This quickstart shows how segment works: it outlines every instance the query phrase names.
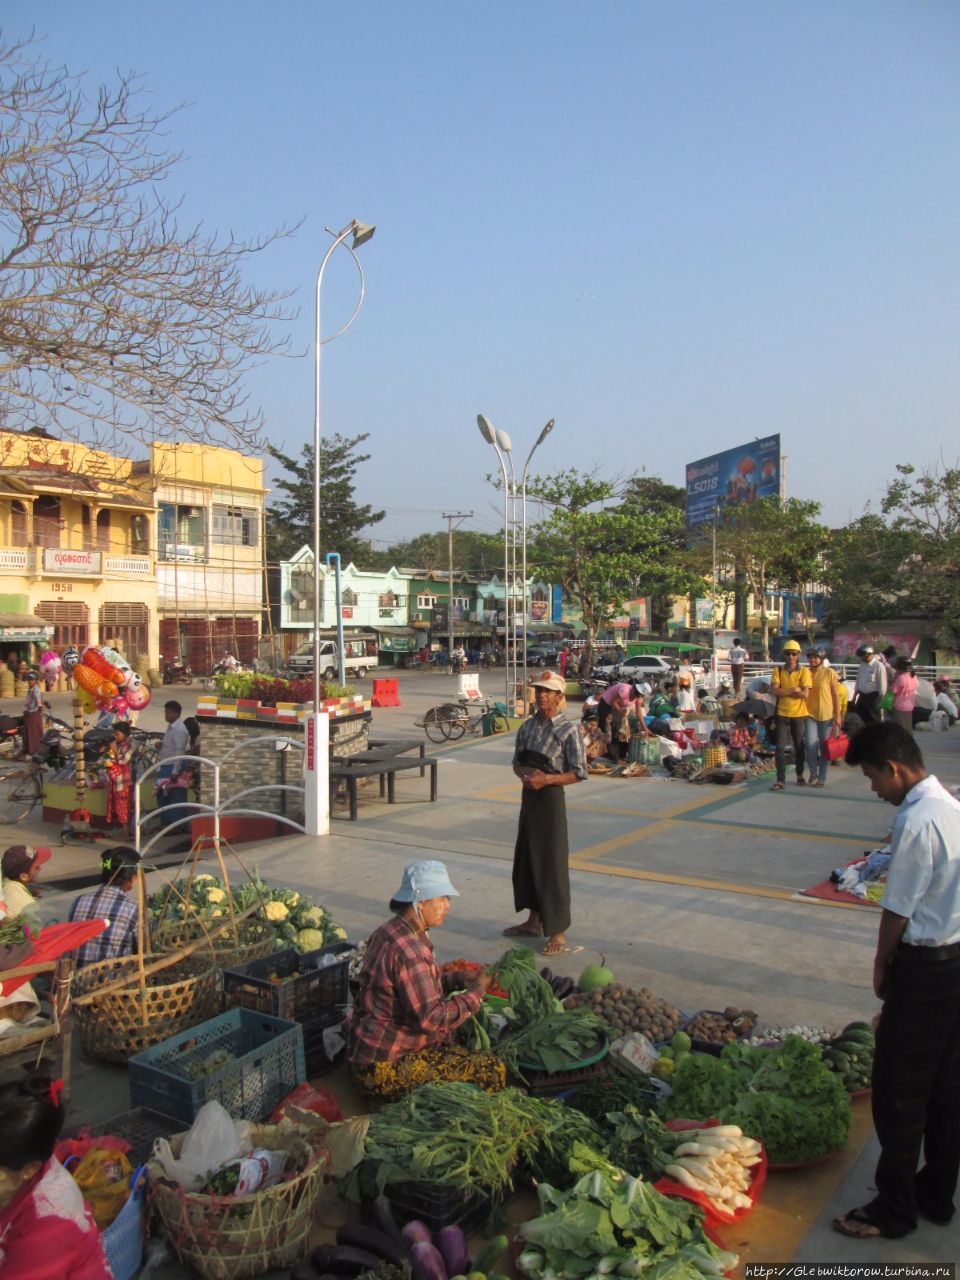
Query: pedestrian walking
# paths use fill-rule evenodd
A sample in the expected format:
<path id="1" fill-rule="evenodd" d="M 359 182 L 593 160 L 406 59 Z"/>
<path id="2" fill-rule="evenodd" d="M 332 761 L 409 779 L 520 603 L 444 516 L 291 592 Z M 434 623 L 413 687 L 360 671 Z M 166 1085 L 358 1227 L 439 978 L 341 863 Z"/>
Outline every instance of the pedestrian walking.
<path id="1" fill-rule="evenodd" d="M 856 651 L 860 661 L 856 675 L 853 707 L 865 724 L 878 722 L 882 720 L 881 701 L 888 688 L 886 667 L 870 645 L 863 645 Z"/>
<path id="2" fill-rule="evenodd" d="M 588 778 L 584 744 L 576 725 L 560 716 L 566 688 L 558 673 L 547 671 L 532 683 L 537 711 L 520 726 L 515 743 L 513 770 L 522 783 L 522 800 L 513 862 L 513 882 L 515 911 L 528 910 L 528 920 L 503 930 L 507 937 L 548 937 L 543 955 L 561 955 L 566 949 L 566 934 L 571 918 L 568 840 L 564 788 Z"/>
<path id="3" fill-rule="evenodd" d="M 28 689 L 24 705 L 24 725 L 23 730 L 24 754 L 28 757 L 38 750 L 43 736 L 43 717 L 44 701 L 39 682 L 39 672 L 35 669 L 30 669 L 27 673 Z"/>
<path id="4" fill-rule="evenodd" d="M 835 731 L 839 732 L 842 721 L 837 676 L 833 669 L 824 667 L 824 651 L 820 648 L 812 648 L 806 651 L 811 678 L 811 687 L 806 706 L 807 716 L 804 721 L 805 745 L 807 764 L 811 786 L 821 788 L 825 786 L 830 764 L 824 745 L 828 737 Z"/>
<path id="5" fill-rule="evenodd" d="M 734 698 L 739 698 L 744 676 L 745 666 L 749 653 L 742 647 L 740 638 L 734 638 L 732 647 L 729 652 L 729 658 Z"/>
<path id="6" fill-rule="evenodd" d="M 901 1238 L 916 1228 L 918 1214 L 943 1226 L 952 1220 L 960 1160 L 960 1090 L 957 1079 L 960 1056 L 960 804 L 925 768 L 918 742 L 897 723 L 868 724 L 852 738 L 845 761 L 861 768 L 877 797 L 899 808 L 890 839 L 891 852 L 873 967 L 873 988 L 882 1005 L 876 1032 L 872 1080 L 872 1118 L 881 1149 L 875 1175 L 876 1197 L 834 1220 L 835 1230 L 858 1239 Z"/>
<path id="7" fill-rule="evenodd" d="M 893 704 L 891 715 L 894 721 L 912 736 L 914 723 L 914 711 L 916 706 L 918 681 L 909 658 L 901 656 L 894 661 L 894 678 L 892 682 Z"/>
<path id="8" fill-rule="evenodd" d="M 770 790 L 783 791 L 786 780 L 786 752 L 792 745 L 798 787 L 807 785 L 804 777 L 805 731 L 804 721 L 808 716 L 807 701 L 812 684 L 810 669 L 799 666 L 800 644 L 790 638 L 783 646 L 783 664 L 773 669 L 770 692 L 776 700 L 775 733 L 775 751 L 776 781 Z"/>

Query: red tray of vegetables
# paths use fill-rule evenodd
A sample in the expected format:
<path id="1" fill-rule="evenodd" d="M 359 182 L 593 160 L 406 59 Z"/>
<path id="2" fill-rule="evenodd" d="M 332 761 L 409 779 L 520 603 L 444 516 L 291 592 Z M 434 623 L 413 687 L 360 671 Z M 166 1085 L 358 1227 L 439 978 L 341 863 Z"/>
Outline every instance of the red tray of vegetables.
<path id="1" fill-rule="evenodd" d="M 748 1186 L 742 1193 L 743 1198 L 750 1202 L 731 1209 L 724 1208 L 716 1197 L 686 1184 L 671 1176 L 662 1177 L 655 1184 L 656 1189 L 664 1194 L 682 1197 L 702 1207 L 705 1213 L 704 1227 L 727 1225 L 741 1221 L 750 1213 L 758 1200 L 766 1181 L 768 1166 L 767 1154 L 761 1144 L 757 1153 L 757 1162 L 745 1170 L 749 1180 Z M 697 1121 L 682 1119 L 674 1119 L 666 1122 L 667 1127 L 676 1131 L 695 1130 L 704 1130 L 721 1127 L 716 1119 Z"/>
<path id="2" fill-rule="evenodd" d="M 452 974 L 462 976 L 464 986 L 468 985 L 474 980 L 484 967 L 482 963 L 469 961 L 465 959 L 458 959 L 445 963 L 440 968 L 441 974 Z M 509 993 L 502 989 L 495 981 L 490 987 L 487 994 L 509 1002 Z"/>

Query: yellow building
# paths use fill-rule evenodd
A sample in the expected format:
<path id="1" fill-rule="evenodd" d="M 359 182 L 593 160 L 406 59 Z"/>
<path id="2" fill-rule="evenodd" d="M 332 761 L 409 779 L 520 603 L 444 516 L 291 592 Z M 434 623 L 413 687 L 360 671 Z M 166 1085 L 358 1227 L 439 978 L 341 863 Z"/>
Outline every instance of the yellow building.
<path id="1" fill-rule="evenodd" d="M 262 608 L 264 487 L 262 461 L 228 449 L 196 444 L 150 445 L 147 460 L 134 464 L 133 475 L 148 480 L 156 510 L 156 584 L 161 656 L 167 660 L 180 657 L 196 671 L 208 672 L 226 650 L 247 663 L 257 656 Z"/>
<path id="2" fill-rule="evenodd" d="M 53 624 L 53 648 L 112 641 L 132 663 L 139 654 L 157 652 L 157 616 L 154 565 L 150 543 L 154 506 L 149 487 L 133 481 L 129 460 L 43 436 L 0 431 L 0 611 L 7 615 L 34 616 Z M 29 660 L 35 656 L 22 625 L 14 630 L 0 628 L 3 657 L 12 651 Z"/>
<path id="3" fill-rule="evenodd" d="M 261 615 L 263 487 L 263 462 L 223 448 L 191 444 L 150 446 L 145 460 L 136 461 L 41 435 L 0 431 L 0 654 L 12 651 L 29 660 L 38 656 L 30 641 L 29 617 L 39 620 L 34 643 L 44 641 L 41 619 L 53 625 L 53 648 L 112 642 L 132 662 L 146 654 L 152 667 L 180 653 L 198 671 L 208 671 L 226 647 L 244 660 L 256 655 Z"/>

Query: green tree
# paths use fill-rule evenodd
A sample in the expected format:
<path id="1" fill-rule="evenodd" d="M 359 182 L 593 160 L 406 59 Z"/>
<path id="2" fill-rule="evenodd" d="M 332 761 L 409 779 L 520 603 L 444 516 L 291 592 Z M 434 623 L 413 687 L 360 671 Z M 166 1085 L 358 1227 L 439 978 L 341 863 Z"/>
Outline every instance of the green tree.
<path id="1" fill-rule="evenodd" d="M 686 567 L 697 579 L 701 574 L 698 570 L 698 558 L 688 547 L 686 524 L 686 489 L 671 485 L 654 476 L 638 475 L 629 479 L 624 487 L 623 498 L 624 505 L 631 513 L 655 517 L 659 522 L 662 549 L 676 567 Z M 673 588 L 649 591 L 651 632 L 665 634 L 671 611 Z"/>
<path id="2" fill-rule="evenodd" d="M 544 518 L 534 525 L 527 562 L 545 579 L 560 584 L 579 609 L 587 634 L 588 656 L 592 657 L 598 634 L 622 608 L 628 599 L 643 595 L 686 592 L 702 581 L 701 575 L 684 562 L 669 554 L 669 543 L 683 514 L 667 509 L 657 511 L 643 510 L 638 502 L 625 501 L 612 482 L 571 470 L 547 477 L 534 477 L 527 490 L 545 510 Z"/>
<path id="3" fill-rule="evenodd" d="M 374 568 L 387 569 L 393 565 L 421 568 L 428 571 L 445 571 L 448 566 L 448 536 L 445 530 L 434 532 L 425 532 L 394 544 L 374 554 Z M 454 529 L 454 567 L 458 570 L 480 573 L 494 573 L 499 568 L 502 577 L 504 555 L 503 536 L 464 529 Z"/>
<path id="4" fill-rule="evenodd" d="M 319 462 L 320 488 L 320 517 L 319 544 L 322 554 L 328 551 L 338 551 L 344 566 L 351 561 L 366 561 L 370 554 L 369 542 L 358 536 L 361 530 L 382 520 L 386 512 L 355 502 L 355 474 L 358 467 L 370 458 L 370 454 L 357 454 L 356 450 L 369 436 L 364 433 L 351 438 L 336 435 L 322 439 Z M 313 446 L 306 444 L 299 460 L 269 445 L 268 454 L 285 469 L 286 474 L 272 479 L 273 486 L 287 496 L 272 503 L 267 512 L 268 558 L 274 561 L 290 559 L 303 545 L 313 546 L 314 462 Z"/>
<path id="5" fill-rule="evenodd" d="M 845 526 L 831 531 L 825 543 L 823 580 L 828 590 L 826 619 L 833 627 L 854 620 L 860 621 L 889 618 L 912 611 L 912 576 L 901 571 L 910 552 L 911 538 L 907 531 L 892 529 L 880 514 L 868 512 Z"/>
<path id="6" fill-rule="evenodd" d="M 882 503 L 882 511 L 888 518 L 892 532 L 905 539 L 905 554 L 900 567 L 900 580 L 908 585 L 910 610 L 937 622 L 937 641 L 952 650 L 960 650 L 960 465 L 942 465 L 918 473 L 912 465 L 902 464 L 896 467 L 899 476 L 890 485 Z"/>
<path id="7" fill-rule="evenodd" d="M 770 615 L 766 608 L 766 597 L 771 590 L 781 586 L 803 594 L 806 583 L 820 577 L 819 551 L 826 531 L 815 521 L 820 509 L 819 504 L 791 498 L 781 504 L 776 498 L 763 498 L 722 510 L 717 525 L 717 543 L 718 559 L 736 565 L 744 574 L 751 591 L 760 603 L 761 640 L 765 659 L 769 656 Z"/>

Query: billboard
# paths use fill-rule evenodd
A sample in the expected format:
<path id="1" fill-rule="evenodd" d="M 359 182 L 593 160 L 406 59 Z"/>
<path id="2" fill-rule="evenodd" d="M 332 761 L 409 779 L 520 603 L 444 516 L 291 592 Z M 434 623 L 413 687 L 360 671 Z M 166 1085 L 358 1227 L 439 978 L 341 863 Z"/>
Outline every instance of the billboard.
<path id="1" fill-rule="evenodd" d="M 780 437 L 778 433 L 691 463 L 686 465 L 686 523 L 688 533 L 695 531 L 697 527 L 711 522 L 718 507 L 723 510 L 764 497 L 779 497 L 781 486 Z"/>

